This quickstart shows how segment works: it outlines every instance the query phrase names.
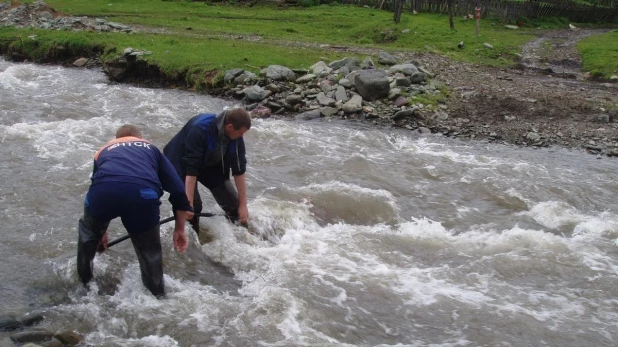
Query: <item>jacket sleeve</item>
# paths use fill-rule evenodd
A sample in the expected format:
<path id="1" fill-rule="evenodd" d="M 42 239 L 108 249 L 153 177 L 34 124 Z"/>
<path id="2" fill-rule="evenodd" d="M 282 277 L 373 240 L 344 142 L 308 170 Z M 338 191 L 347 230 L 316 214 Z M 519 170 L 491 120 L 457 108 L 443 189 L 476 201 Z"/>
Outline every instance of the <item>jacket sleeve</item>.
<path id="1" fill-rule="evenodd" d="M 244 139 L 241 137 L 236 140 L 236 145 L 232 152 L 233 152 L 230 159 L 231 160 L 232 175 L 235 176 L 243 175 L 246 171 L 246 166 L 247 162 L 246 157 L 246 152 L 245 148 Z"/>
<path id="2" fill-rule="evenodd" d="M 204 156 L 208 140 L 206 132 L 195 125 L 189 132 L 185 141 L 185 148 L 182 159 L 183 166 L 184 166 L 186 175 L 191 176 L 198 176 L 199 171 L 203 164 Z"/>
<path id="3" fill-rule="evenodd" d="M 158 176 L 163 189 L 170 193 L 169 201 L 170 201 L 174 209 L 184 211 L 193 211 L 186 196 L 184 184 L 173 166 L 166 157 L 159 152 L 159 167 Z"/>

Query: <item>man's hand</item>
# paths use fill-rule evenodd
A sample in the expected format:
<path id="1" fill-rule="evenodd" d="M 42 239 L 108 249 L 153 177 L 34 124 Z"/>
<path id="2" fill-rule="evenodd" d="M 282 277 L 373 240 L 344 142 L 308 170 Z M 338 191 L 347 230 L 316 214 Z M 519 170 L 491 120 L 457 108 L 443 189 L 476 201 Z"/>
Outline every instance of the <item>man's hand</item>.
<path id="1" fill-rule="evenodd" d="M 175 225 L 173 235 L 173 240 L 175 249 L 180 253 L 183 253 L 186 249 L 188 245 L 188 241 L 185 232 L 185 219 L 187 219 L 187 214 L 189 213 L 193 214 L 192 212 L 186 211 L 177 211 L 177 213 L 175 221 Z"/>
<path id="2" fill-rule="evenodd" d="M 188 245 L 188 241 L 183 227 L 181 230 L 175 229 L 173 234 L 173 238 L 175 249 L 180 253 L 184 253 Z"/>
<path id="3" fill-rule="evenodd" d="M 190 211 L 185 211 L 185 220 L 190 221 L 194 216 L 194 212 Z"/>
<path id="4" fill-rule="evenodd" d="M 101 252 L 105 251 L 108 247 L 108 234 L 109 233 L 105 232 L 99 242 L 97 249 Z"/>
<path id="5" fill-rule="evenodd" d="M 247 224 L 249 215 L 247 205 L 243 204 L 241 204 L 238 209 L 239 222 L 244 225 Z"/>

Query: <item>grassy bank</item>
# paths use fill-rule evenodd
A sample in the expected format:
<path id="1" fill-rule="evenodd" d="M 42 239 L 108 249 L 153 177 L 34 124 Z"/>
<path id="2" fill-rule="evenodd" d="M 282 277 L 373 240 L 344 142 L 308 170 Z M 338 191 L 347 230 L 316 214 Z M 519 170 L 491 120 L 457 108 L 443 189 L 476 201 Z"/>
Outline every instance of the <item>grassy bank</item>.
<path id="1" fill-rule="evenodd" d="M 239 63 L 260 67 L 270 64 L 282 64 L 293 68 L 306 67 L 316 62 L 321 57 L 332 59 L 339 58 L 332 51 L 316 48 L 318 44 L 348 45 L 389 50 L 418 51 L 432 51 L 450 56 L 455 59 L 495 65 L 507 65 L 511 63 L 518 46 L 530 38 L 518 32 L 509 31 L 500 25 L 492 26 L 489 21 L 483 23 L 481 37 L 475 37 L 473 20 L 456 19 L 457 31 L 449 30 L 447 16 L 403 14 L 400 24 L 394 24 L 390 12 L 350 6 L 289 7 L 209 5 L 202 2 L 177 2 L 153 0 L 134 0 L 130 1 L 100 0 L 83 1 L 49 0 L 48 5 L 68 15 L 98 17 L 126 24 L 145 26 L 139 34 L 56 33 L 48 34 L 33 30 L 18 31 L 3 28 L 0 35 L 6 36 L 38 34 L 40 39 L 54 39 L 68 41 L 87 40 L 105 47 L 105 52 L 122 51 L 126 46 L 153 51 L 153 55 L 148 58 L 162 67 L 166 71 L 188 66 L 208 69 L 238 67 Z M 482 46 L 485 41 L 491 43 L 495 49 L 489 51 Z M 464 51 L 456 48 L 459 41 L 467 42 Z M 308 48 L 292 44 L 314 45 Z M 411 30 L 406 35 L 400 32 L 405 29 Z M 147 32 L 156 29 L 157 34 Z"/>
<path id="2" fill-rule="evenodd" d="M 583 57 L 583 69 L 590 72 L 594 76 L 606 78 L 613 75 L 618 75 L 618 29 L 604 34 L 591 37 L 579 42 L 577 46 Z"/>
<path id="3" fill-rule="evenodd" d="M 145 57 L 149 63 L 157 65 L 165 74 L 176 74 L 182 71 L 196 72 L 218 70 L 240 67 L 256 72 L 267 65 L 278 64 L 294 68 L 306 68 L 320 60 L 330 61 L 355 54 L 327 49 L 322 45 L 353 46 L 370 49 L 382 49 L 387 51 L 430 52 L 448 56 L 455 60 L 498 66 L 509 66 L 513 64 L 520 46 L 532 37 L 529 29 L 510 30 L 497 21 L 482 19 L 480 36 L 475 36 L 475 20 L 455 18 L 456 31 L 449 29 L 448 16 L 404 13 L 400 23 L 394 24 L 390 12 L 354 6 L 278 7 L 272 6 L 214 5 L 202 2 L 147 0 L 72 0 L 47 0 L 49 6 L 68 15 L 96 17 L 140 27 L 139 33 L 98 33 L 2 28 L 0 38 L 19 36 L 23 40 L 12 42 L 33 57 L 44 56 L 45 50 L 60 46 L 87 50 L 89 46 L 101 47 L 103 60 L 114 58 L 127 47 L 151 51 L 151 55 Z M 462 40 L 466 44 L 462 50 L 456 47 Z M 36 42 L 27 38 L 32 35 L 37 35 Z M 489 43 L 495 48 L 487 49 L 483 43 Z"/>

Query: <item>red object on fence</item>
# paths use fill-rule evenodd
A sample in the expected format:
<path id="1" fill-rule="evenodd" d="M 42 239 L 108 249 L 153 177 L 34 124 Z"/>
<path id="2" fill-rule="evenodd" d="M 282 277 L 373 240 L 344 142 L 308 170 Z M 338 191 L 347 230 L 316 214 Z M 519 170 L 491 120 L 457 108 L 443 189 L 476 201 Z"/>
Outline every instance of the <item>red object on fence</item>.
<path id="1" fill-rule="evenodd" d="M 475 17 L 478 21 L 480 19 L 481 15 L 481 8 L 479 7 L 476 8 L 476 13 Z"/>

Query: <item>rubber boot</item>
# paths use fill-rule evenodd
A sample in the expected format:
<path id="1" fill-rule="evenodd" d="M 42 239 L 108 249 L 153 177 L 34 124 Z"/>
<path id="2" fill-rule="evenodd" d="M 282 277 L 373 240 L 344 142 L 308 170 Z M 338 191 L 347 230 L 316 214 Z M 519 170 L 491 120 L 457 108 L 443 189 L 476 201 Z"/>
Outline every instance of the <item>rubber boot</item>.
<path id="1" fill-rule="evenodd" d="M 139 262 L 142 281 L 145 287 L 157 298 L 161 298 L 165 296 L 163 273 L 162 250 L 160 239 L 159 224 L 147 232 L 135 233 L 130 234 L 131 239 Z"/>
<path id="2" fill-rule="evenodd" d="M 192 228 L 196 233 L 199 237 L 200 231 L 199 222 L 200 216 L 199 218 L 199 213 L 201 213 L 203 206 L 201 198 L 196 185 L 196 189 L 194 193 L 193 206 L 194 212 L 194 216 L 189 222 Z"/>
<path id="3" fill-rule="evenodd" d="M 85 207 L 83 217 L 80 218 L 78 226 L 78 240 L 77 263 L 77 269 L 80 280 L 85 286 L 93 278 L 93 266 L 92 262 L 96 254 L 99 243 L 109 224 L 109 221 L 104 222 L 100 222 L 92 218 Z"/>
<path id="4" fill-rule="evenodd" d="M 230 180 L 225 180 L 223 185 L 210 189 L 211 192 L 216 201 L 219 205 L 224 211 L 228 219 L 233 222 L 237 221 L 239 219 L 238 214 L 238 204 L 239 206 L 238 194 L 232 184 Z"/>

